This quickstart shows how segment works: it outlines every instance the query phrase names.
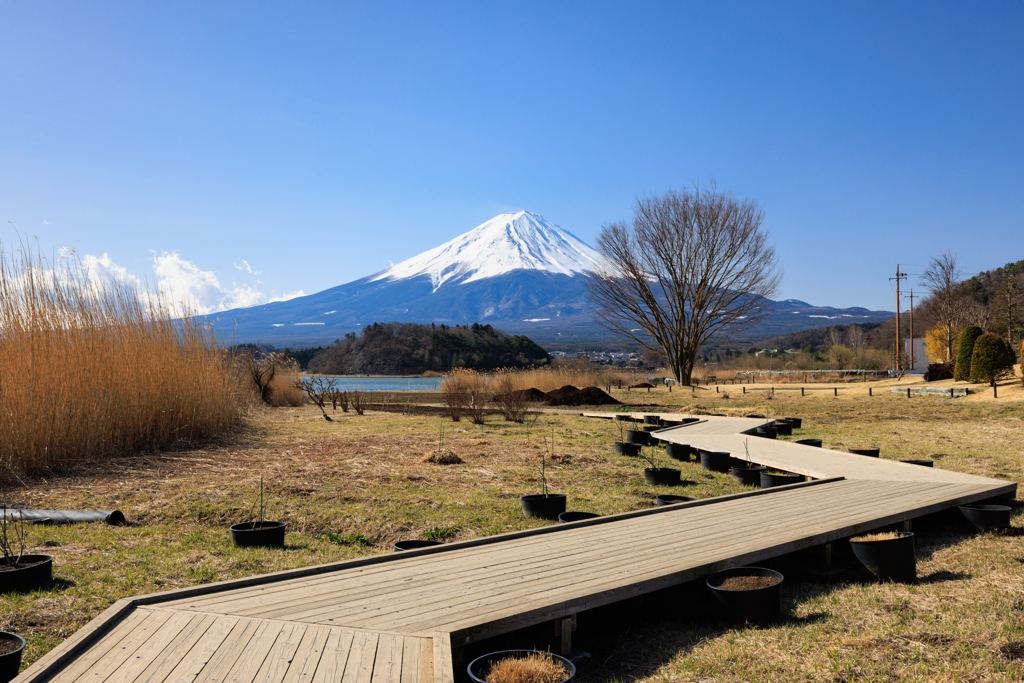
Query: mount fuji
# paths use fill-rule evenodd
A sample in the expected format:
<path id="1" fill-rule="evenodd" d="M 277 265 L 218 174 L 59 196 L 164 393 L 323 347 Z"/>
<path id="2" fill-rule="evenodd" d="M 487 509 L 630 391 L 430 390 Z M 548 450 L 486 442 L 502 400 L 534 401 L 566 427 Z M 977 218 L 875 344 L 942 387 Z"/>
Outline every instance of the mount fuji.
<path id="1" fill-rule="evenodd" d="M 617 340 L 592 320 L 593 305 L 587 299 L 587 281 L 602 266 L 601 254 L 567 231 L 533 213 L 523 211 L 498 215 L 448 242 L 367 277 L 303 297 L 203 316 L 203 322 L 211 323 L 220 342 L 230 344 L 252 342 L 294 347 L 327 344 L 370 323 L 391 321 L 452 324 L 489 323 L 509 333 L 527 334 L 540 344 L 599 342 Z M 757 325 L 762 337 L 848 322 L 873 322 L 892 316 L 887 312 L 816 307 L 799 301 L 774 302 L 770 319 Z"/>

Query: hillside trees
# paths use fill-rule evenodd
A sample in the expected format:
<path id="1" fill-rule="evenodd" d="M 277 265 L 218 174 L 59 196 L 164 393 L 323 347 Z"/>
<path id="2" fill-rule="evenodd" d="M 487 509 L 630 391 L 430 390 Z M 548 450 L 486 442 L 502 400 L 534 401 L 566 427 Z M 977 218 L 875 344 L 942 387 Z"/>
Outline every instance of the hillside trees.
<path id="1" fill-rule="evenodd" d="M 309 368 L 311 372 L 331 374 L 378 374 L 387 375 L 420 374 L 427 371 L 446 372 L 455 366 L 487 371 L 505 367 L 520 368 L 547 364 L 551 359 L 543 349 L 527 337 L 508 335 L 488 325 L 447 326 L 392 322 L 378 323 L 364 327 L 360 335 L 349 333 L 309 361 Z"/>
<path id="2" fill-rule="evenodd" d="M 947 251 L 936 257 L 931 258 L 929 265 L 921 277 L 921 282 L 930 291 L 930 298 L 923 304 L 945 330 L 946 349 L 944 361 L 948 362 L 953 359 L 955 341 L 961 329 L 967 324 L 971 309 L 971 301 L 962 284 L 962 273 L 953 254 Z"/>
<path id="3" fill-rule="evenodd" d="M 740 201 L 710 185 L 636 200 L 632 223 L 617 222 L 606 225 L 598 238 L 598 247 L 607 265 L 591 279 L 590 295 L 596 306 L 596 319 L 606 328 L 665 355 L 676 381 L 688 386 L 699 348 L 715 334 L 754 322 L 763 315 L 761 300 L 775 296 L 780 280 L 774 248 L 768 244 L 768 233 L 760 228 L 765 218 L 759 204 L 750 200 Z"/>

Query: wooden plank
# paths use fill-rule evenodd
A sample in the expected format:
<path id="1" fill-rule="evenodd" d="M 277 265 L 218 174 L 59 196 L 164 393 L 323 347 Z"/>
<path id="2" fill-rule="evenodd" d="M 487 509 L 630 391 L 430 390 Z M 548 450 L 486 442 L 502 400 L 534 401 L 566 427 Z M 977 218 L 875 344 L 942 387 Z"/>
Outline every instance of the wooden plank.
<path id="1" fill-rule="evenodd" d="M 60 681 L 72 681 L 77 679 L 99 659 L 108 653 L 116 649 L 123 640 L 131 636 L 144 621 L 150 618 L 157 618 L 164 620 L 170 616 L 169 614 L 162 614 L 155 617 L 150 610 L 134 610 L 115 627 L 106 631 L 105 635 L 60 673 Z M 28 670 L 21 675 L 31 674 Z"/>
<path id="2" fill-rule="evenodd" d="M 168 619 L 153 631 L 138 627 L 139 637 L 132 645 L 123 647 L 122 652 L 117 656 L 103 658 L 91 669 L 82 676 L 95 683 L 103 683 L 108 680 L 114 683 L 130 683 L 157 658 L 159 658 L 164 649 L 184 630 L 189 630 L 204 620 L 205 616 L 183 613 L 172 613 Z"/>
<path id="3" fill-rule="evenodd" d="M 298 646 L 293 656 L 291 664 L 282 680 L 282 683 L 307 683 L 311 681 L 319 665 L 331 629 L 327 627 L 310 626 L 306 629 Z"/>
<path id="4" fill-rule="evenodd" d="M 134 683 L 162 683 L 214 623 L 217 618 L 210 615 L 195 615 L 187 627 L 180 630 L 164 650 L 134 679 Z"/>
<path id="5" fill-rule="evenodd" d="M 352 643 L 351 649 L 341 682 L 342 683 L 371 683 L 378 639 L 378 634 L 364 631 L 356 631 Z"/>
<path id="6" fill-rule="evenodd" d="M 375 660 L 372 673 L 372 683 L 401 683 L 401 680 L 405 637 L 382 633 L 378 640 Z"/>
<path id="7" fill-rule="evenodd" d="M 434 683 L 455 683 L 454 670 L 452 656 L 452 646 L 450 634 L 446 632 L 434 632 L 433 640 Z"/>
<path id="8" fill-rule="evenodd" d="M 293 658 L 308 627 L 300 624 L 286 624 L 281 627 L 279 635 L 270 649 L 262 665 L 254 678 L 254 683 L 281 683 L 285 677 L 292 663 Z"/>
<path id="9" fill-rule="evenodd" d="M 315 673 L 312 677 L 311 683 L 338 683 L 342 680 L 348 661 L 355 632 L 347 630 L 332 629 L 326 641 Z"/>
<path id="10" fill-rule="evenodd" d="M 181 659 L 168 675 L 165 683 L 193 683 L 213 656 L 238 625 L 240 619 L 232 617 L 219 617 L 207 630 L 186 656 Z"/>
<path id="11" fill-rule="evenodd" d="M 225 683 L 229 681 L 236 663 L 243 657 L 252 657 L 250 646 L 254 639 L 260 638 L 267 629 L 270 624 L 256 620 L 240 620 L 232 629 L 222 645 L 209 660 L 199 676 L 197 676 L 196 683 Z"/>

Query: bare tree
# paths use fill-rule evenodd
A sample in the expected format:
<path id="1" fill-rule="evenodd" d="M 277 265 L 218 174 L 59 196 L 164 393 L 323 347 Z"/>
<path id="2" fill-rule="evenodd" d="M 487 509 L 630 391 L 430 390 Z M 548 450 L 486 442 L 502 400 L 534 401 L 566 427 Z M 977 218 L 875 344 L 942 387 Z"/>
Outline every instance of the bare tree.
<path id="1" fill-rule="evenodd" d="M 946 362 L 953 360 L 953 347 L 958 331 L 968 323 L 972 310 L 972 301 L 961 285 L 962 281 L 962 272 L 958 266 L 956 256 L 946 250 L 940 256 L 931 258 L 929 266 L 921 276 L 921 284 L 930 291 L 930 304 L 936 318 L 946 331 L 947 346 L 946 351 Z"/>
<path id="2" fill-rule="evenodd" d="M 305 392 L 308 397 L 320 408 L 323 416 L 328 422 L 333 420 L 326 412 L 325 407 L 325 402 L 332 399 L 335 392 L 335 379 L 319 376 L 315 376 L 310 378 L 298 379 L 295 383 L 296 387 Z"/>
<path id="3" fill-rule="evenodd" d="M 239 356 L 239 362 L 243 372 L 252 382 L 261 399 L 265 403 L 270 403 L 271 384 L 277 372 L 288 358 L 282 353 L 264 353 L 256 351 L 244 353 Z"/>
<path id="4" fill-rule="evenodd" d="M 637 200 L 631 225 L 616 222 L 603 227 L 597 245 L 607 264 L 591 281 L 590 294 L 597 307 L 596 317 L 603 326 L 665 355 L 676 381 L 689 386 L 697 353 L 702 345 L 715 334 L 755 322 L 765 314 L 764 299 L 775 296 L 780 280 L 775 252 L 761 226 L 764 216 L 759 204 L 750 200 L 740 201 L 712 186 L 691 189 Z"/>

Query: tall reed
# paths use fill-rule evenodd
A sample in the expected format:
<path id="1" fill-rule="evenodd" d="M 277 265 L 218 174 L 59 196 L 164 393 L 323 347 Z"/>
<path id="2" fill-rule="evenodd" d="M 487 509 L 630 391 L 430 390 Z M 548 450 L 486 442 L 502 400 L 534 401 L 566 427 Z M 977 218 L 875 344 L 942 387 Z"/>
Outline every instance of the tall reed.
<path id="1" fill-rule="evenodd" d="M 72 255 L 50 263 L 25 243 L 13 256 L 0 248 L 0 479 L 9 480 L 25 473 L 40 473 L 76 463 L 159 449 L 204 438 L 234 427 L 240 419 L 245 394 L 226 354 L 217 348 L 209 331 L 187 320 L 175 320 L 158 296 L 140 296 L 134 285 L 101 280 Z"/>

